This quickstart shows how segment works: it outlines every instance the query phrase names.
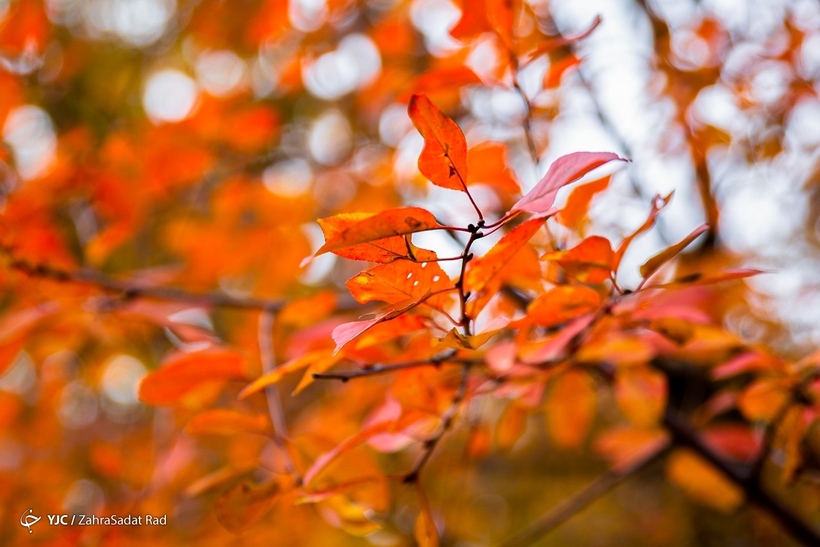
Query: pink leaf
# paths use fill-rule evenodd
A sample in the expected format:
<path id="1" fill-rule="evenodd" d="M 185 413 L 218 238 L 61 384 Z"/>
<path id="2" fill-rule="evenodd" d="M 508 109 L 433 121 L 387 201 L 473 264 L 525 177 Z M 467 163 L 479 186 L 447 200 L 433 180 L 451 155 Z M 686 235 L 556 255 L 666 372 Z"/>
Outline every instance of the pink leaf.
<path id="1" fill-rule="evenodd" d="M 512 208 L 509 212 L 528 212 L 538 214 L 547 214 L 552 208 L 558 191 L 563 187 L 580 179 L 592 170 L 613 160 L 628 161 L 613 153 L 605 152 L 577 152 L 558 158 L 550 167 L 547 173 L 532 190 L 522 197 Z"/>

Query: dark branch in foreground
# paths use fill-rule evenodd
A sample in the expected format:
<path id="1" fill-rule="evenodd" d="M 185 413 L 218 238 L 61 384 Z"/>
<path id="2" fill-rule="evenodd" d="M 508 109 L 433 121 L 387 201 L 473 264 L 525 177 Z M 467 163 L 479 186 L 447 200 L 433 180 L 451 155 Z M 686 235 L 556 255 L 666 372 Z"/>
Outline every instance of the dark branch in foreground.
<path id="1" fill-rule="evenodd" d="M 665 444 L 638 459 L 623 469 L 612 469 L 597 478 L 581 490 L 571 496 L 501 544 L 502 547 L 514 547 L 530 545 L 581 511 L 610 490 L 625 480 L 631 477 L 660 459 L 668 453 L 669 445 Z"/>
<path id="2" fill-rule="evenodd" d="M 413 368 L 426 367 L 438 367 L 444 364 L 458 364 L 466 366 L 474 364 L 483 363 L 483 359 L 454 358 L 456 350 L 449 350 L 431 358 L 398 363 L 381 365 L 381 364 L 372 365 L 362 369 L 348 372 L 326 373 L 316 373 L 312 374 L 313 379 L 320 380 L 338 380 L 344 382 L 354 379 L 390 373 Z"/>
<path id="3" fill-rule="evenodd" d="M 797 516 L 792 508 L 787 507 L 763 488 L 756 474 L 750 474 L 731 466 L 703 442 L 695 430 L 685 420 L 668 411 L 663 421 L 665 426 L 672 436 L 674 443 L 679 446 L 683 446 L 692 450 L 717 469 L 729 480 L 743 490 L 749 502 L 765 510 L 780 523 L 783 528 L 796 540 L 807 546 L 820 546 L 820 531 Z"/>

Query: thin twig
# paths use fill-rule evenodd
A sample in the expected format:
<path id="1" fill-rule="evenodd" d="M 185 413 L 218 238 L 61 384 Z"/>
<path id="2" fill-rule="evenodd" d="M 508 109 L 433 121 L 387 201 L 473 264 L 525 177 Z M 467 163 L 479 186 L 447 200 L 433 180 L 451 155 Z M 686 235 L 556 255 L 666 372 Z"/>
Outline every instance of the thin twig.
<path id="1" fill-rule="evenodd" d="M 119 294 L 124 299 L 145 298 L 184 303 L 199 306 L 233 308 L 237 309 L 279 311 L 283 306 L 285 301 L 267 299 L 234 297 L 223 293 L 192 293 L 176 288 L 167 287 L 147 286 L 133 280 L 118 280 L 110 278 L 95 270 L 87 269 L 69 271 L 42 264 L 36 264 L 15 258 L 6 247 L 0 251 L 11 257 L 8 267 L 32 277 L 46 279 L 54 281 L 95 286 L 102 290 Z"/>
<path id="2" fill-rule="evenodd" d="M 285 468 L 298 484 L 302 484 L 302 478 L 296 469 L 287 447 L 287 427 L 279 391 L 276 384 L 265 386 L 265 392 L 269 413 L 274 430 L 273 435 L 274 441 L 282 455 Z M 275 318 L 275 310 L 265 309 L 260 314 L 258 325 L 258 341 L 263 373 L 268 374 L 272 373 L 276 367 L 276 362 L 272 336 Z"/>
<path id="3" fill-rule="evenodd" d="M 432 358 L 391 364 L 378 365 L 373 365 L 358 371 L 331 373 L 313 373 L 312 378 L 318 380 L 339 380 L 343 382 L 358 378 L 379 375 L 413 368 L 433 366 L 438 367 L 443 364 L 451 363 L 456 364 L 471 364 L 473 361 L 467 362 L 463 359 L 451 359 L 455 354 L 457 350 L 448 350 L 448 351 Z"/>
<path id="4" fill-rule="evenodd" d="M 426 440 L 423 444 L 423 452 L 411 471 L 404 477 L 403 482 L 408 483 L 414 483 L 418 481 L 418 477 L 443 437 L 452 427 L 460 405 L 466 396 L 470 367 L 464 363 L 462 370 L 460 381 L 455 394 L 450 405 L 441 417 L 442 422 L 438 432 L 432 437 Z"/>
<path id="5" fill-rule="evenodd" d="M 566 499 L 513 536 L 502 543 L 502 547 L 518 547 L 532 544 L 564 522 L 580 512 L 617 485 L 641 471 L 660 459 L 668 453 L 669 445 L 665 444 L 650 452 L 638 458 L 622 469 L 610 469 L 581 490 Z"/>

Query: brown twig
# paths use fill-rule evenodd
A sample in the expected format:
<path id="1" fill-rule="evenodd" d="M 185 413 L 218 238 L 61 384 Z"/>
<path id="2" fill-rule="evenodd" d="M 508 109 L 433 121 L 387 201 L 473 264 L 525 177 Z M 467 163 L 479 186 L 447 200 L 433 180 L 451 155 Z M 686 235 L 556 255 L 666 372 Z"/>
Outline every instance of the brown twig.
<path id="1" fill-rule="evenodd" d="M 43 264 L 36 264 L 14 257 L 9 249 L 3 247 L 0 251 L 10 257 L 9 267 L 29 276 L 60 282 L 90 285 L 108 292 L 117 293 L 125 300 L 136 298 L 143 298 L 184 303 L 199 306 L 233 308 L 237 309 L 279 311 L 284 305 L 285 301 L 257 298 L 240 298 L 221 293 L 193 293 L 170 287 L 147 286 L 133 280 L 118 280 L 110 278 L 95 270 L 89 269 L 70 271 L 56 268 Z"/>
<path id="2" fill-rule="evenodd" d="M 274 384 L 265 387 L 265 392 L 269 413 L 274 430 L 273 435 L 274 441 L 283 457 L 285 468 L 298 485 L 302 483 L 302 478 L 296 469 L 287 447 L 287 427 L 278 386 Z M 263 373 L 268 374 L 272 373 L 276 367 L 276 362 L 272 336 L 275 318 L 275 310 L 266 309 L 261 312 L 258 323 L 258 341 Z"/>
<path id="3" fill-rule="evenodd" d="M 666 455 L 669 450 L 669 444 L 664 444 L 651 452 L 636 459 L 627 466 L 620 469 L 611 469 L 594 480 L 581 490 L 572 495 L 517 533 L 502 543 L 502 547 L 518 547 L 532 544 L 564 522 L 580 512 L 617 485 L 646 468 Z"/>
<path id="4" fill-rule="evenodd" d="M 443 437 L 452 427 L 460 405 L 466 396 L 470 368 L 467 364 L 463 365 L 460 381 L 455 394 L 450 405 L 441 417 L 442 422 L 438 432 L 423 443 L 423 452 L 412 469 L 403 479 L 404 483 L 414 483 L 418 481 L 418 477 Z"/>
<path id="5" fill-rule="evenodd" d="M 349 372 L 325 373 L 316 373 L 312 374 L 313 379 L 320 380 L 338 380 L 345 382 L 354 379 L 390 373 L 413 368 L 426 367 L 430 366 L 437 367 L 443 364 L 461 364 L 468 365 L 474 362 L 463 359 L 452 359 L 457 350 L 448 350 L 448 351 L 436 356 L 430 358 L 399 363 L 387 364 L 378 364 L 369 366 L 363 369 Z"/>

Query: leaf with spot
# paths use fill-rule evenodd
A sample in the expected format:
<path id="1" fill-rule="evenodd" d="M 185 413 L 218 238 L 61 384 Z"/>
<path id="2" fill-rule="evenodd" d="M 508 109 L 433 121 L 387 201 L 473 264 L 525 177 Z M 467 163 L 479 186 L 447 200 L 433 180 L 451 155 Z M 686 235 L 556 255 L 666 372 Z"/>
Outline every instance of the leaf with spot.
<path id="1" fill-rule="evenodd" d="M 349 279 L 345 284 L 352 296 L 360 303 L 364 304 L 378 300 L 392 305 L 409 299 L 418 299 L 427 294 L 452 287 L 449 277 L 437 262 L 426 262 L 420 263 L 402 260 L 386 264 L 379 265 L 364 271 Z M 437 294 L 425 300 L 425 304 L 439 310 L 446 308 L 452 298 L 446 294 Z"/>
<path id="2" fill-rule="evenodd" d="M 467 149 L 464 134 L 455 122 L 443 114 L 425 95 L 414 95 L 409 102 L 408 113 L 414 125 L 424 139 L 424 146 L 418 160 L 418 166 L 421 173 L 437 186 L 454 190 L 466 191 L 467 171 Z"/>
<path id="3" fill-rule="evenodd" d="M 318 220 L 325 238 L 325 244 L 316 252 L 316 256 L 329 252 L 343 255 L 362 244 L 378 245 L 388 238 L 441 228 L 430 211 L 417 207 L 392 208 L 378 213 L 345 213 Z M 399 244 L 396 253 L 404 254 L 405 249 L 401 248 L 402 242 L 391 238 L 391 245 Z M 389 254 L 389 248 L 385 252 Z"/>

